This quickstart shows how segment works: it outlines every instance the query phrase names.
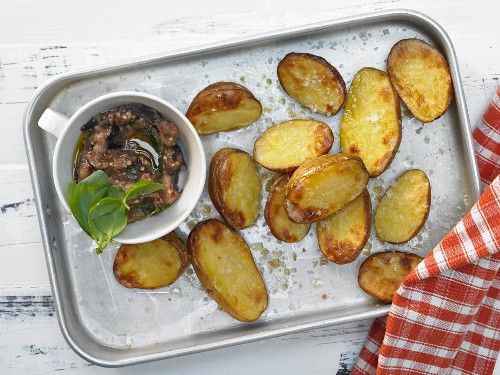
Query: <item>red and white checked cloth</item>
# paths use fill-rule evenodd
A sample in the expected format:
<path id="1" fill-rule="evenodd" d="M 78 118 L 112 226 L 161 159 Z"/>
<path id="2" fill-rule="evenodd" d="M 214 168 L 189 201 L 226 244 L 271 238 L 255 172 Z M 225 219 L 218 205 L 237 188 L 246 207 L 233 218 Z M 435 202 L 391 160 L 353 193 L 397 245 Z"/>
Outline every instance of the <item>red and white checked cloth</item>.
<path id="1" fill-rule="evenodd" d="M 468 214 L 457 224 L 415 270 L 406 277 L 396 294 L 388 317 L 376 319 L 351 374 L 489 374 L 493 372 L 500 348 L 500 139 L 500 87 L 483 117 L 482 121 L 474 131 L 473 136 L 483 188 L 488 188 Z"/>

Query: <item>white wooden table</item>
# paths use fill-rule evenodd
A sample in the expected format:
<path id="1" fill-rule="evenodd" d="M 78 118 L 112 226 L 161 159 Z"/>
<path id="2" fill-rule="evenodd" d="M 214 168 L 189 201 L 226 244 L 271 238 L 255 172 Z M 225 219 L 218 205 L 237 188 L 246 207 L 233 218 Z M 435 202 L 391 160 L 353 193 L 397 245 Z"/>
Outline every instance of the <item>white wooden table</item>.
<path id="1" fill-rule="evenodd" d="M 56 74 L 80 68 L 273 30 L 390 8 L 409 8 L 425 13 L 440 23 L 451 37 L 458 57 L 471 123 L 476 124 L 499 83 L 500 64 L 500 2 L 496 0 L 480 1 L 392 0 L 364 1 L 360 0 L 340 1 L 325 0 L 313 1 L 294 0 L 275 2 L 267 0 L 239 1 L 153 1 L 145 2 L 124 0 L 98 1 L 23 0 L 3 2 L 1 6 L 0 39 L 0 115 L 2 134 L 0 138 L 0 276 L 0 372 L 11 374 L 65 373 L 128 374 L 194 374 L 202 371 L 207 374 L 348 374 L 372 323 L 367 320 L 299 333 L 249 344 L 126 368 L 106 369 L 89 364 L 74 353 L 63 339 L 55 316 L 22 136 L 22 117 L 26 104 L 39 85 Z"/>

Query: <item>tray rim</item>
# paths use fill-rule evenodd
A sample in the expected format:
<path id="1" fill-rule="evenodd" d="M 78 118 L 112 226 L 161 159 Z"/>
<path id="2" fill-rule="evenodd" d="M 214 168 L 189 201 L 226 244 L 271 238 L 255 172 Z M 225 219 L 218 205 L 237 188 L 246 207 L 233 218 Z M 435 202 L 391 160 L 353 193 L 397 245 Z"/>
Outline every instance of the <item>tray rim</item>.
<path id="1" fill-rule="evenodd" d="M 63 302 L 55 268 L 55 261 L 47 228 L 48 218 L 43 206 L 42 194 L 38 176 L 39 176 L 30 135 L 34 112 L 38 109 L 39 103 L 45 96 L 52 96 L 70 82 L 113 72 L 118 69 L 129 69 L 134 67 L 152 65 L 170 59 L 179 58 L 212 52 L 222 49 L 236 47 L 286 37 L 292 37 L 302 33 L 314 32 L 326 29 L 354 26 L 363 22 L 380 22 L 386 20 L 395 20 L 409 22 L 432 32 L 442 45 L 449 64 L 454 87 L 455 101 L 461 132 L 461 139 L 465 142 L 466 160 L 470 170 L 474 195 L 472 204 L 479 198 L 481 189 L 478 167 L 474 152 L 470 121 L 468 116 L 463 87 L 455 51 L 450 38 L 442 26 L 433 19 L 423 13 L 408 9 L 390 9 L 286 28 L 187 48 L 94 66 L 63 73 L 49 79 L 39 86 L 26 106 L 23 118 L 23 134 L 39 223 L 55 310 L 61 332 L 69 346 L 82 358 L 94 364 L 105 367 L 118 367 L 137 364 L 210 350 L 322 327 L 364 319 L 380 317 L 389 313 L 391 305 L 377 306 L 370 311 L 318 321 L 299 324 L 295 326 L 266 331 L 246 336 L 242 339 L 225 339 L 206 345 L 191 348 L 190 350 L 180 349 L 154 353 L 139 357 L 116 360 L 101 358 L 84 350 L 74 337 L 64 316 Z"/>

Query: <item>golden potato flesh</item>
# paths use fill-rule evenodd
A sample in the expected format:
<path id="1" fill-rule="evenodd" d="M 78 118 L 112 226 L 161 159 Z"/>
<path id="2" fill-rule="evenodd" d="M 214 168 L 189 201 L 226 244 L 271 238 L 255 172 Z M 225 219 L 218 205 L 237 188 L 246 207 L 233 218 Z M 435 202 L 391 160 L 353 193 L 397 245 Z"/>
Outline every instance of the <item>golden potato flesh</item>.
<path id="1" fill-rule="evenodd" d="M 380 301 L 386 303 L 392 302 L 393 297 L 403 280 L 423 259 L 416 254 L 392 251 L 371 254 L 360 266 L 358 277 L 358 284 L 366 293 Z"/>
<path id="2" fill-rule="evenodd" d="M 370 235 L 371 225 L 371 203 L 370 196 L 366 188 L 359 196 L 344 206 L 334 214 L 318 222 L 316 229 L 320 250 L 328 260 L 338 264 L 345 264 L 354 261 L 358 256 L 364 247 Z"/>
<path id="3" fill-rule="evenodd" d="M 267 169 L 280 172 L 289 172 L 295 169 L 305 161 L 324 154 L 328 152 L 331 148 L 334 140 L 333 134 L 329 126 L 321 121 L 311 120 L 291 120 L 272 126 L 267 130 L 255 141 L 254 148 L 254 155 L 255 161 Z"/>
<path id="4" fill-rule="evenodd" d="M 398 149 L 401 139 L 402 132 L 401 125 L 401 116 L 399 98 L 392 86 L 388 76 L 385 72 L 372 68 L 363 68 L 355 76 L 349 90 L 340 126 L 340 141 L 342 153 L 356 155 L 362 159 L 371 177 L 378 176 L 388 168 Z"/>
<path id="5" fill-rule="evenodd" d="M 258 120 L 262 112 L 262 107 L 260 103 L 248 89 L 238 84 L 230 82 L 220 82 L 208 86 L 196 95 L 187 111 L 186 116 L 191 122 L 200 135 L 209 134 L 222 131 L 227 131 L 240 128 L 251 124 Z"/>
<path id="6" fill-rule="evenodd" d="M 452 82 L 449 67 L 445 58 L 437 49 L 418 39 L 406 39 L 400 41 L 393 46 L 388 56 L 387 65 L 388 74 L 393 85 L 401 98 L 416 118 L 423 122 L 430 122 L 440 117 L 447 109 L 452 99 L 453 93 Z"/>
<path id="7" fill-rule="evenodd" d="M 215 219 L 210 219 L 196 225 L 189 234 L 187 245 L 193 267 L 201 283 L 208 293 L 220 306 L 224 310 L 235 319 L 245 322 L 257 320 L 268 306 L 268 296 L 265 284 L 259 271 L 256 266 L 250 250 L 243 238 L 234 230 L 222 222 Z"/>
<path id="8" fill-rule="evenodd" d="M 128 288 L 155 289 L 170 285 L 180 277 L 188 265 L 188 257 L 185 245 L 173 232 L 159 239 L 145 243 L 137 244 L 122 244 L 119 249 L 116 255 L 113 266 L 113 271 L 116 279 L 119 283 Z"/>
<path id="9" fill-rule="evenodd" d="M 280 62 L 277 68 L 277 72 L 280 83 L 287 94 L 294 98 L 305 107 L 310 109 L 318 113 L 329 116 L 334 115 L 338 112 L 344 103 L 346 90 L 344 81 L 338 70 L 323 58 L 312 54 L 304 53 L 289 53 Z"/>
<path id="10" fill-rule="evenodd" d="M 250 155 L 242 150 L 230 148 L 225 148 L 218 151 L 214 156 L 210 165 L 208 186 L 209 194 L 214 205 L 220 214 L 229 225 L 236 229 L 244 229 L 254 224 L 258 217 L 259 213 L 259 206 L 261 191 L 261 183 L 256 164 Z"/>
<path id="11" fill-rule="evenodd" d="M 287 185 L 284 207 L 290 219 L 297 223 L 312 223 L 331 215 L 358 196 L 366 187 L 369 177 L 362 161 L 358 157 L 340 154 L 327 154 L 307 161 L 296 169 Z"/>
<path id="12" fill-rule="evenodd" d="M 287 174 L 280 177 L 274 182 L 268 195 L 264 211 L 265 219 L 273 235 L 279 240 L 290 243 L 301 241 L 307 234 L 310 228 L 310 224 L 298 224 L 291 221 L 284 209 L 283 203 L 285 197 L 286 187 L 291 175 Z"/>
<path id="13" fill-rule="evenodd" d="M 430 209 L 431 197 L 431 190 L 430 183 L 427 176 L 423 171 L 416 169 L 412 169 L 403 173 L 386 192 L 377 206 L 374 219 L 375 229 L 380 239 L 386 242 L 397 244 L 406 242 L 415 236 L 423 226 L 427 218 Z"/>

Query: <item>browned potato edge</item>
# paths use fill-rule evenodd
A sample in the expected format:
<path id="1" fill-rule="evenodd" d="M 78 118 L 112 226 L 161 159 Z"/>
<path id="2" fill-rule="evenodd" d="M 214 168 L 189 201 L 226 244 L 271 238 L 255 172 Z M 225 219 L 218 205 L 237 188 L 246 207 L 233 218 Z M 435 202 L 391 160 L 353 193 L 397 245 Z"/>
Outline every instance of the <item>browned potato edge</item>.
<path id="1" fill-rule="evenodd" d="M 394 87 L 401 99 L 406 104 L 405 99 L 400 95 L 400 89 L 401 85 L 394 75 L 392 66 L 390 64 L 390 57 L 394 50 L 401 47 L 400 45 L 408 42 L 417 41 L 422 43 L 431 49 L 437 52 L 438 55 L 446 62 L 445 66 L 451 79 L 451 74 L 448 61 L 446 59 L 439 50 L 428 43 L 420 39 L 416 38 L 406 38 L 408 39 L 403 39 L 394 44 L 390 51 L 388 55 L 387 64 L 387 71 L 391 81 Z M 415 117 L 419 120 L 424 123 L 428 123 L 433 121 L 441 117 L 447 110 L 450 104 L 453 99 L 453 82 L 451 82 L 447 95 L 447 100 L 446 104 L 441 112 L 435 116 L 431 118 L 426 118 L 421 116 L 417 113 L 412 112 Z"/>
<path id="2" fill-rule="evenodd" d="M 405 243 L 409 241 L 417 235 L 421 230 L 427 221 L 430 211 L 431 206 L 432 188 L 429 181 L 429 193 L 427 197 L 427 201 L 428 209 L 425 216 L 420 224 L 411 235 L 411 236 L 404 241 L 394 242 L 396 241 L 389 241 L 383 240 L 383 242 L 391 243 L 392 244 L 396 245 Z M 424 171 L 421 170 L 416 168 L 412 168 L 421 171 L 427 176 Z M 384 192 L 384 196 L 385 195 L 392 185 Z M 411 169 L 404 172 L 398 178 L 402 176 L 405 172 L 412 170 L 412 169 Z M 376 213 L 377 207 L 375 210 L 374 219 Z M 384 197 L 382 196 L 381 200 Z M 380 204 L 380 199 L 379 202 Z M 376 230 L 376 225 L 375 228 Z M 378 237 L 378 232 L 377 235 Z"/>
<path id="3" fill-rule="evenodd" d="M 280 72 L 280 67 L 286 59 L 291 58 L 298 56 L 303 57 L 314 60 L 318 62 L 322 65 L 327 67 L 331 71 L 333 75 L 337 77 L 340 84 L 342 88 L 343 95 L 343 99 L 341 104 L 338 109 L 330 114 L 319 112 L 318 113 L 329 116 L 335 116 L 345 104 L 347 96 L 346 84 L 342 76 L 338 70 L 330 63 L 323 57 L 308 53 L 303 53 L 291 52 L 284 56 L 282 60 L 278 64 L 277 69 L 277 73 L 280 84 L 284 91 L 291 97 L 298 101 L 294 96 L 289 93 L 285 87 L 282 82 L 282 78 Z M 305 107 L 309 108 L 304 105 L 299 101 L 300 104 Z"/>
<path id="4" fill-rule="evenodd" d="M 223 82 L 217 82 L 209 85 L 204 88 L 196 94 L 187 110 L 185 115 L 189 120 L 191 116 L 193 116 L 193 112 L 200 101 L 204 100 L 204 97 L 211 95 L 213 92 L 229 90 L 237 91 L 241 91 L 245 93 L 248 97 L 256 102 L 260 108 L 260 114 L 262 114 L 262 104 L 248 88 L 237 83 L 233 82 Z M 200 135 L 205 135 L 212 134 L 212 131 L 208 132 L 202 131 L 198 128 L 197 131 Z M 228 131 L 233 130 L 238 128 L 239 127 L 227 129 L 223 131 Z M 196 112 L 194 115 L 199 115 Z"/>
<path id="5" fill-rule="evenodd" d="M 372 210 L 371 198 L 367 188 L 365 188 L 361 194 L 362 198 L 364 202 L 365 210 L 365 225 L 367 226 L 367 230 L 363 239 L 359 246 L 356 248 L 351 249 L 351 253 L 349 257 L 345 257 L 341 258 L 328 256 L 328 249 L 324 249 L 319 246 L 320 250 L 323 254 L 328 260 L 337 264 L 347 264 L 352 262 L 357 259 L 359 255 L 364 248 L 371 234 Z M 318 239 L 318 244 L 319 242 L 318 225 L 316 231 Z"/>
<path id="6" fill-rule="evenodd" d="M 252 156 L 243 150 L 232 148 L 223 148 L 216 152 L 211 161 L 208 175 L 208 192 L 214 206 L 222 217 L 229 225 L 235 229 L 244 229 L 241 224 L 241 216 L 226 209 L 220 198 L 221 196 L 221 184 L 223 181 L 218 174 L 222 165 L 224 164 L 229 156 L 234 153 L 243 153 L 248 155 L 253 160 Z"/>
<path id="7" fill-rule="evenodd" d="M 246 242 L 236 230 L 228 226 L 220 220 L 212 218 L 198 223 L 192 229 L 189 234 L 186 245 L 189 258 L 195 272 L 203 287 L 212 299 L 228 314 L 235 319 L 244 322 L 250 322 L 255 320 L 249 320 L 244 318 L 224 299 L 207 286 L 213 284 L 205 274 L 197 261 L 195 254 L 197 249 L 195 242 L 196 242 L 198 233 L 201 228 L 206 225 L 212 225 L 212 223 L 221 224 L 225 226 L 231 231 L 237 234 L 247 246 Z M 268 306 L 268 294 L 265 295 L 265 305 Z M 262 275 L 261 277 L 263 281 Z"/>
<path id="8" fill-rule="evenodd" d="M 131 288 L 148 289 L 152 290 L 161 288 L 172 284 L 182 275 L 189 264 L 189 258 L 186 246 L 183 241 L 179 238 L 175 232 L 170 232 L 164 236 L 159 239 L 169 243 L 176 249 L 180 257 L 181 261 L 181 266 L 177 275 L 177 276 L 171 283 L 151 288 L 144 287 L 137 283 L 132 281 L 125 277 L 123 275 L 117 265 L 117 264 L 121 262 L 123 255 L 122 249 L 121 245 L 116 255 L 113 264 L 113 273 L 117 282 L 127 288 Z"/>
<path id="9" fill-rule="evenodd" d="M 277 231 L 274 225 L 271 217 L 270 206 L 271 202 L 273 199 L 276 192 L 275 189 L 283 180 L 290 178 L 291 174 L 290 173 L 284 174 L 277 178 L 271 187 L 267 197 L 265 206 L 264 211 L 264 218 L 273 236 L 280 240 L 284 242 L 291 243 L 299 242 L 307 235 L 308 231 L 306 233 L 303 238 L 294 238 L 292 234 L 287 236 L 282 234 Z M 310 224 L 300 224 L 303 225 L 309 225 L 310 228 Z"/>
<path id="10" fill-rule="evenodd" d="M 374 258 L 383 257 L 399 257 L 402 265 L 403 266 L 411 265 L 412 261 L 419 263 L 424 259 L 416 254 L 392 250 L 372 254 L 364 260 L 359 269 L 358 276 L 358 284 L 363 291 L 372 297 L 383 303 L 391 303 L 394 295 L 393 293 L 389 297 L 385 290 L 372 288 L 364 283 L 363 277 L 365 273 L 371 265 L 370 263 L 372 262 Z M 406 275 L 407 276 L 413 269 Z M 394 292 L 395 293 L 399 285 Z"/>

